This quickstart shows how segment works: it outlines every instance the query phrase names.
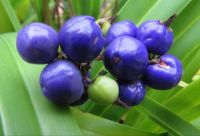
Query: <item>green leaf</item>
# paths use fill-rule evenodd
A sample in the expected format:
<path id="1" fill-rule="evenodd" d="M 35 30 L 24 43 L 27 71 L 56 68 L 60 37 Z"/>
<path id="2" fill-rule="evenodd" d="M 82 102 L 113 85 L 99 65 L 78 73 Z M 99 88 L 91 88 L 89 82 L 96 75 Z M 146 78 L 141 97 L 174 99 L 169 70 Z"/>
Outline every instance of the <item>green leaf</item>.
<path id="1" fill-rule="evenodd" d="M 117 0 L 118 4 L 117 2 L 118 10 L 118 11 L 122 8 L 127 1 L 128 0 Z"/>
<path id="2" fill-rule="evenodd" d="M 195 127 L 191 124 L 186 121 L 180 117 L 176 115 L 176 114 L 169 110 L 165 107 L 154 100 L 147 96 L 144 101 L 141 105 L 137 107 L 139 111 L 146 114 L 147 116 L 156 122 L 165 129 L 169 132 L 174 135 L 181 136 L 198 135 L 200 135 L 200 130 Z"/>
<path id="3" fill-rule="evenodd" d="M 79 125 L 82 129 L 96 133 L 103 135 L 116 136 L 122 136 L 120 135 L 127 136 L 133 135 L 140 136 L 156 136 L 156 134 L 150 133 L 140 130 L 138 130 L 132 127 L 125 126 L 115 122 L 104 119 L 94 115 L 88 113 L 84 113 L 77 110 L 74 110 L 74 116 L 76 119 Z"/>
<path id="4" fill-rule="evenodd" d="M 97 0 L 93 1 L 95 0 L 90 0 L 90 11 L 89 15 L 91 15 L 97 19 L 98 19 L 98 14 L 99 16 L 101 6 L 103 2 L 103 0 Z"/>
<path id="5" fill-rule="evenodd" d="M 32 4 L 33 7 L 37 15 L 38 21 L 43 21 L 42 11 L 43 7 L 43 0 L 31 0 Z"/>
<path id="6" fill-rule="evenodd" d="M 123 108 L 116 105 L 113 105 L 109 107 L 110 106 L 108 106 L 101 111 L 99 115 L 100 116 L 101 116 L 108 119 L 116 121 L 120 121 L 125 113 L 128 111 Z"/>
<path id="7" fill-rule="evenodd" d="M 118 20 L 122 20 L 127 19 L 131 20 L 135 23 L 137 24 L 141 19 L 141 17 L 143 17 L 148 11 L 156 2 L 158 0 L 147 0 L 149 1 L 143 0 L 127 0 L 126 2 L 119 11 L 118 14 Z M 141 12 L 138 12 L 139 11 Z"/>
<path id="8" fill-rule="evenodd" d="M 129 19 L 133 21 L 137 24 L 141 24 L 143 21 L 153 19 L 165 20 L 175 13 L 178 14 L 179 14 L 188 3 L 190 3 L 191 0 L 181 0 L 177 1 L 171 0 L 165 1 L 159 0 L 153 0 L 149 1 L 143 0 L 127 0 L 127 1 L 119 12 L 119 20 Z M 138 12 L 139 11 L 141 12 Z"/>
<path id="9" fill-rule="evenodd" d="M 174 54 L 181 59 L 183 59 L 186 54 L 190 52 L 187 51 L 191 51 L 195 46 L 197 46 L 200 41 L 199 40 L 198 36 L 200 27 L 199 23 L 200 19 L 199 13 L 200 1 L 196 0 L 193 0 L 181 13 L 177 18 L 172 25 L 173 31 L 174 29 L 175 37 L 174 44 L 169 52 Z M 181 51 L 180 49 L 181 47 Z M 189 15 L 191 16 L 188 16 Z"/>
<path id="10" fill-rule="evenodd" d="M 0 135 L 4 136 L 2 135 L 4 135 L 2 122 L 2 117 L 0 115 Z"/>
<path id="11" fill-rule="evenodd" d="M 76 15 L 90 15 L 95 17 L 96 18 L 97 18 L 99 13 L 100 13 L 100 9 L 102 1 L 103 0 L 70 0 L 67 2 L 71 2 L 73 9 L 74 10 Z M 87 8 L 85 7 L 87 4 Z"/>
<path id="12" fill-rule="evenodd" d="M 81 129 L 81 132 L 82 136 L 104 136 L 106 135 L 102 135 L 94 132 L 88 131 L 84 129 Z"/>
<path id="13" fill-rule="evenodd" d="M 71 3 L 69 4 L 71 4 L 73 9 L 75 13 L 75 15 L 81 15 L 81 11 L 82 9 L 81 4 L 81 0 L 69 0 L 67 1 Z"/>
<path id="14" fill-rule="evenodd" d="M 192 79 L 193 81 L 199 79 L 200 77 L 200 68 L 195 74 Z"/>
<path id="15" fill-rule="evenodd" d="M 0 0 L 0 18 L 1 16 L 0 23 L 0 33 L 7 32 L 18 31 L 20 28 L 21 27 L 19 22 L 11 5 L 9 1 L 7 0 Z"/>
<path id="16" fill-rule="evenodd" d="M 166 101 L 165 105 L 171 110 L 177 113 L 182 115 L 187 114 L 189 117 L 189 114 L 193 114 L 191 112 L 192 109 L 190 108 L 194 108 L 199 105 L 200 105 L 200 98 L 199 100 L 200 93 L 199 89 L 200 83 L 200 79 L 199 79 L 197 80 L 196 80 L 190 84 L 185 88 L 181 89 L 181 90 Z M 179 105 L 184 105 L 184 109 L 182 106 Z M 192 92 L 192 96 L 191 94 Z M 186 115 L 185 117 L 187 117 Z"/>
<path id="17" fill-rule="evenodd" d="M 16 33 L 11 33 L 9 34 L 5 34 L 0 36 L 0 61 L 0 69 L 1 67 L 0 76 L 0 80 L 1 84 L 0 89 L 0 105 L 1 117 L 3 127 L 3 131 L 5 135 L 62 135 L 66 134 L 71 135 L 80 135 L 80 131 L 68 108 L 64 109 L 53 105 L 42 95 L 39 85 L 39 76 L 41 69 L 45 66 L 29 64 L 23 61 L 20 57 L 17 52 L 15 43 L 16 39 Z"/>
<path id="18" fill-rule="evenodd" d="M 27 17 L 30 12 L 31 9 L 32 11 L 31 2 L 30 0 L 9 0 L 11 4 L 14 9 L 15 12 L 17 16 L 20 21 L 20 22 L 24 21 L 26 17 Z"/>

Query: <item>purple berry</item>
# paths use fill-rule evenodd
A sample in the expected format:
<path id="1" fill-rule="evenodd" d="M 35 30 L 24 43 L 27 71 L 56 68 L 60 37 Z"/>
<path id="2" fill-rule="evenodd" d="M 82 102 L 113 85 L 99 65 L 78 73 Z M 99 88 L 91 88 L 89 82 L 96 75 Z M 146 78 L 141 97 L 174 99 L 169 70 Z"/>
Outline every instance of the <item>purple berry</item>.
<path id="1" fill-rule="evenodd" d="M 113 24 L 108 31 L 106 35 L 106 42 L 105 46 L 107 46 L 116 38 L 120 36 L 126 36 L 135 37 L 136 35 L 137 28 L 135 24 L 128 20 L 123 21 L 119 22 Z"/>
<path id="2" fill-rule="evenodd" d="M 171 29 L 170 29 L 162 23 L 160 21 L 156 20 L 149 20 L 151 21 L 147 21 L 141 24 L 137 31 L 137 33 L 136 38 L 145 44 L 149 52 L 154 54 L 161 55 L 165 54 L 170 48 L 173 42 L 173 33 Z"/>
<path id="3" fill-rule="evenodd" d="M 105 49 L 104 58 L 104 64 L 107 70 L 114 76 L 118 79 L 124 81 L 130 81 L 134 80 L 138 78 L 142 75 L 146 68 L 148 63 L 148 54 L 146 48 L 141 42 L 134 38 L 127 36 L 122 36 L 117 38 Z"/>
<path id="4" fill-rule="evenodd" d="M 18 35 L 17 36 L 17 49 L 22 58 L 26 61 L 30 63 L 41 64 L 43 64 L 51 62 L 57 56 L 57 52 L 59 44 L 58 39 L 58 35 L 56 31 L 48 25 L 40 23 L 31 23 L 19 31 Z"/>
<path id="5" fill-rule="evenodd" d="M 100 26 L 95 23 L 95 19 L 93 17 L 89 16 L 75 16 L 68 20 L 61 29 L 59 35 L 61 46 L 61 47 L 63 51 L 72 61 L 80 63 L 85 62 L 89 62 L 96 58 L 97 56 L 101 51 L 103 47 L 104 43 L 103 34 L 102 34 Z"/>
<path id="6" fill-rule="evenodd" d="M 142 102 L 145 96 L 146 92 L 144 84 L 140 81 L 136 81 L 133 83 L 119 83 L 119 96 L 120 100 L 127 104 L 129 106 L 133 106 L 137 105 Z"/>
<path id="7" fill-rule="evenodd" d="M 49 64 L 45 67 L 40 76 L 40 83 L 43 93 L 47 98 L 55 103 L 62 105 L 67 105 L 76 101 L 80 99 L 84 92 L 84 87 L 82 81 L 82 77 L 80 72 L 76 66 L 72 63 L 70 61 L 64 60 L 60 60 Z"/>
<path id="8" fill-rule="evenodd" d="M 155 89 L 164 90 L 170 89 L 177 85 L 181 79 L 182 75 L 182 65 L 180 61 L 174 56 L 172 55 L 166 54 L 161 57 L 158 63 L 154 64 L 149 64 L 147 68 L 144 76 L 144 80 L 147 85 Z"/>

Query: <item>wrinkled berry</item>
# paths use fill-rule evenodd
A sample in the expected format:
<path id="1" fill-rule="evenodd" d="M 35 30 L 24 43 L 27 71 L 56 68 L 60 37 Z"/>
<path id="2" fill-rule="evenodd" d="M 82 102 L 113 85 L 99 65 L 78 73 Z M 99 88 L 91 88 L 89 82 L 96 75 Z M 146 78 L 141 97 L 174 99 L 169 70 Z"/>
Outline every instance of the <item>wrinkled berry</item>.
<path id="1" fill-rule="evenodd" d="M 166 89 L 170 89 L 177 85 L 181 79 L 182 75 L 182 65 L 180 61 L 174 56 L 173 55 L 165 54 L 167 55 L 163 55 L 158 62 L 159 63 L 153 64 L 149 64 L 147 68 L 144 76 L 144 80 L 147 85 L 155 89 L 166 90 Z"/>

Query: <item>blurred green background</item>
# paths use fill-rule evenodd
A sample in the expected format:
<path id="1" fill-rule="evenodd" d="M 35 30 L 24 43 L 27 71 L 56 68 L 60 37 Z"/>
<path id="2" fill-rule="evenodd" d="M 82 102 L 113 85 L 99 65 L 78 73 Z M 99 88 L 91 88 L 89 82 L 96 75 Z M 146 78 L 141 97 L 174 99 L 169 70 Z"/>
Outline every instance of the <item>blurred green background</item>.
<path id="1" fill-rule="evenodd" d="M 93 136 L 149 136 L 153 135 L 172 136 L 200 136 L 200 72 L 197 72 L 200 68 L 200 0 L 0 0 L 0 135 L 50 135 L 55 136 L 59 135 L 74 136 L 78 135 Z M 171 90 L 167 91 L 159 91 L 147 88 L 148 93 L 144 101 L 141 105 L 133 107 L 128 110 L 115 105 L 103 106 L 97 105 L 90 101 L 80 107 L 76 107 L 63 109 L 55 106 L 50 103 L 42 96 L 38 81 L 39 75 L 44 65 L 34 65 L 25 63 L 19 56 L 16 50 L 16 33 L 25 25 L 32 22 L 43 22 L 50 25 L 58 30 L 65 20 L 75 15 L 93 15 L 96 19 L 116 15 L 118 20 L 131 20 L 138 25 L 146 20 L 153 19 L 165 20 L 173 14 L 177 14 L 177 17 L 172 26 L 175 36 L 174 44 L 170 51 L 170 53 L 178 57 L 183 62 L 184 70 L 183 83 Z M 104 68 L 101 61 L 93 63 L 91 75 L 94 76 Z"/>

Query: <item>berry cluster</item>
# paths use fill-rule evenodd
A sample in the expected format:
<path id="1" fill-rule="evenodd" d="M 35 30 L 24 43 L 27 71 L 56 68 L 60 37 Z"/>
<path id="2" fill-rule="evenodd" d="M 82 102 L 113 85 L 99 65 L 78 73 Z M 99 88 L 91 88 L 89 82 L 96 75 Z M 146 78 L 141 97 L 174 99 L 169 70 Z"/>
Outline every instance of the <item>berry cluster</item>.
<path id="1" fill-rule="evenodd" d="M 155 20 L 145 22 L 137 28 L 135 24 L 130 21 L 122 21 L 110 25 L 106 19 L 96 21 L 92 16 L 75 16 L 70 19 L 64 24 L 59 33 L 49 26 L 41 23 L 32 23 L 26 26 L 18 33 L 17 40 L 17 49 L 22 58 L 29 63 L 40 64 L 48 64 L 41 73 L 40 78 L 40 84 L 44 95 L 53 102 L 60 105 L 71 105 L 71 106 L 83 104 L 89 98 L 95 102 L 101 104 L 121 103 L 127 106 L 131 106 L 139 104 L 143 99 L 146 93 L 145 88 L 145 84 L 153 88 L 161 90 L 171 89 L 178 84 L 182 76 L 182 66 L 180 61 L 175 57 L 166 53 L 173 43 L 173 33 L 169 26 L 169 19 L 167 23 Z M 117 79 L 115 80 L 103 75 L 100 75 L 91 81 L 89 72 L 92 61 L 96 60 L 97 57 L 102 58 L 106 69 Z"/>

